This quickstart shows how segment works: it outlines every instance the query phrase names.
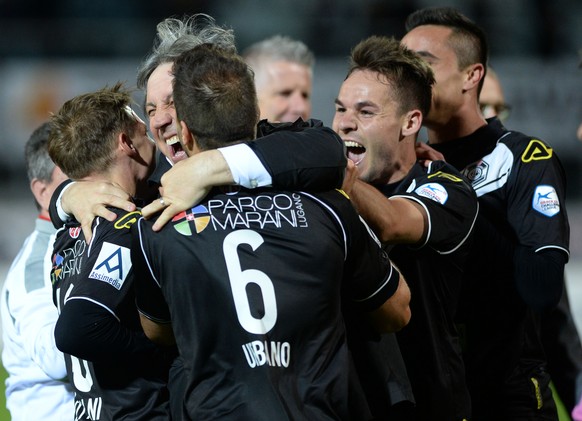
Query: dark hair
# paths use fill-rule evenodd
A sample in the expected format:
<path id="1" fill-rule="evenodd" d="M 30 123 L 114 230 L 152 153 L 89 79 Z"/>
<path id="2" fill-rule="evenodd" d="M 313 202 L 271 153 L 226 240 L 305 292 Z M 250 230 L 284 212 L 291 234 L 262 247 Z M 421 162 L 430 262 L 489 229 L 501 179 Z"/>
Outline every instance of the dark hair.
<path id="1" fill-rule="evenodd" d="M 413 109 L 419 109 L 424 115 L 428 114 L 431 105 L 432 87 L 435 81 L 433 73 L 429 65 L 418 55 L 401 44 L 393 38 L 373 36 L 361 42 L 352 49 L 348 76 L 356 70 L 370 70 L 384 76 L 390 85 L 400 113 L 406 112 Z"/>
<path id="2" fill-rule="evenodd" d="M 174 76 L 173 87 L 174 102 L 178 119 L 185 122 L 190 131 L 196 136 L 198 147 L 202 150 L 212 149 L 242 140 L 254 139 L 259 112 L 252 71 L 240 56 L 212 44 L 203 44 L 184 53 L 175 61 L 173 69 Z"/>
<path id="3" fill-rule="evenodd" d="M 63 172 L 73 179 L 79 179 L 94 173 L 101 172 L 109 168 L 113 160 L 117 134 L 124 132 L 132 136 L 137 126 L 137 121 L 135 117 L 130 111 L 129 107 L 132 102 L 131 93 L 124 89 L 120 82 L 111 88 L 106 87 L 98 91 L 77 96 L 67 101 L 56 114 L 52 115 L 50 119 L 51 127 L 48 146 L 50 156 Z"/>
<path id="4" fill-rule="evenodd" d="M 434 7 L 421 9 L 410 14 L 405 21 L 405 25 L 406 33 L 417 27 L 427 25 L 443 26 L 451 29 L 452 33 L 449 39 L 450 46 L 456 54 L 459 68 L 462 69 L 470 65 L 477 63 L 481 63 L 484 67 L 484 73 L 487 69 L 488 57 L 488 45 L 486 36 L 483 30 L 475 23 L 456 9 L 449 7 Z M 479 83 L 479 93 L 484 80 L 484 76 Z"/>

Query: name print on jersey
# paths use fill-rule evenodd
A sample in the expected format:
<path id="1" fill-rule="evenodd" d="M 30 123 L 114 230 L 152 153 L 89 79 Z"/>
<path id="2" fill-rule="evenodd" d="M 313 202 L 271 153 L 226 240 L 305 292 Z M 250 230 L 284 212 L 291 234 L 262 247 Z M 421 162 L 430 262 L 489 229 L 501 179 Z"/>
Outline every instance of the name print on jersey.
<path id="1" fill-rule="evenodd" d="M 287 342 L 279 342 L 271 341 L 271 342 L 255 340 L 249 343 L 241 345 L 248 364 L 252 368 L 268 364 L 269 366 L 288 367 L 290 360 L 290 351 L 291 345 Z"/>
<path id="2" fill-rule="evenodd" d="M 84 420 L 99 420 L 101 417 L 102 401 L 102 397 L 92 398 L 76 400 L 75 403 L 75 421 Z"/>
<path id="3" fill-rule="evenodd" d="M 282 193 L 274 195 L 238 196 L 236 193 L 225 199 L 213 199 L 208 201 L 207 206 L 199 205 L 189 210 L 176 215 L 172 220 L 174 229 L 183 235 L 190 236 L 194 232 L 198 234 L 205 230 L 210 224 L 215 231 L 230 229 L 253 228 L 263 228 L 268 225 L 278 228 L 285 226 L 296 228 L 304 228 L 309 226 L 303 207 L 301 195 L 297 193 L 287 194 Z"/>
<path id="4" fill-rule="evenodd" d="M 52 260 L 51 281 L 53 284 L 67 276 L 79 274 L 83 257 L 86 247 L 85 241 L 77 240 L 72 248 L 66 249 L 61 252 L 61 254 L 57 253 L 54 254 Z"/>

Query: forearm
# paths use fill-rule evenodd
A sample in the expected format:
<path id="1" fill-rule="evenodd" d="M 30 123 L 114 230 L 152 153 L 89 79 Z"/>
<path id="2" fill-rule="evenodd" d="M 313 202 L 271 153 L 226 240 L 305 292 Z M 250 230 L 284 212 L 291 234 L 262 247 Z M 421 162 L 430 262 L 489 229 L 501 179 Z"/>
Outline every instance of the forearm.
<path id="1" fill-rule="evenodd" d="M 398 199 L 390 200 L 374 187 L 360 180 L 356 180 L 350 192 L 350 198 L 355 207 L 358 212 L 370 226 L 379 238 L 381 242 L 394 244 L 403 243 L 417 243 L 423 238 L 425 230 L 425 221 L 420 209 L 413 202 L 406 199 Z"/>

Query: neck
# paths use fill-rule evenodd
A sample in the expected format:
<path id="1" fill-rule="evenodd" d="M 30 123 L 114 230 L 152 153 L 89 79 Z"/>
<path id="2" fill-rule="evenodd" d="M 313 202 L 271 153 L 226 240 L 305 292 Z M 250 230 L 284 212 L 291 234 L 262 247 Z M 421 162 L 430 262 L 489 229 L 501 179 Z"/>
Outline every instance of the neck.
<path id="1" fill-rule="evenodd" d="M 443 143 L 470 135 L 483 126 L 487 124 L 486 120 L 482 116 L 477 103 L 466 104 L 458 112 L 446 121 L 426 122 L 426 126 L 429 140 L 429 143 L 436 144 Z"/>

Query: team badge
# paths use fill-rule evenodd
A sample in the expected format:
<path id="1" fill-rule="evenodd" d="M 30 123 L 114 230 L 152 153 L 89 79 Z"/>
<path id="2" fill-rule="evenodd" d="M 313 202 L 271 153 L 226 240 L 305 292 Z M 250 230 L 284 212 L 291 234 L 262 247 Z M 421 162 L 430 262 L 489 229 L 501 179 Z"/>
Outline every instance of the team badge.
<path id="1" fill-rule="evenodd" d="M 420 186 L 415 190 L 415 193 L 420 196 L 428 198 L 444 205 L 448 199 L 448 193 L 446 189 L 442 185 L 438 183 L 428 183 Z"/>
<path id="2" fill-rule="evenodd" d="M 552 217 L 560 212 L 560 204 L 558 196 L 555 189 L 551 186 L 547 185 L 538 185 L 535 190 L 532 202 L 532 208 L 538 212 L 548 217 Z"/>
<path id="3" fill-rule="evenodd" d="M 532 139 L 524 152 L 521 157 L 521 159 L 524 163 L 528 163 L 532 161 L 543 160 L 550 159 L 553 154 L 553 149 L 542 142 L 536 139 Z"/>
<path id="4" fill-rule="evenodd" d="M 90 273 L 89 278 L 94 279 L 108 283 L 118 290 L 121 289 L 132 266 L 130 252 L 129 248 L 113 244 L 105 241 L 102 246 L 98 257 Z"/>
<path id="5" fill-rule="evenodd" d="M 69 228 L 69 234 L 71 238 L 76 239 L 78 238 L 82 230 L 81 227 L 72 227 L 74 228 Z"/>
<path id="6" fill-rule="evenodd" d="M 187 211 L 179 212 L 172 220 L 174 229 L 179 233 L 186 236 L 191 236 L 194 228 L 194 232 L 198 234 L 202 232 L 206 228 L 210 221 L 210 215 L 207 208 L 201 204 Z"/>

